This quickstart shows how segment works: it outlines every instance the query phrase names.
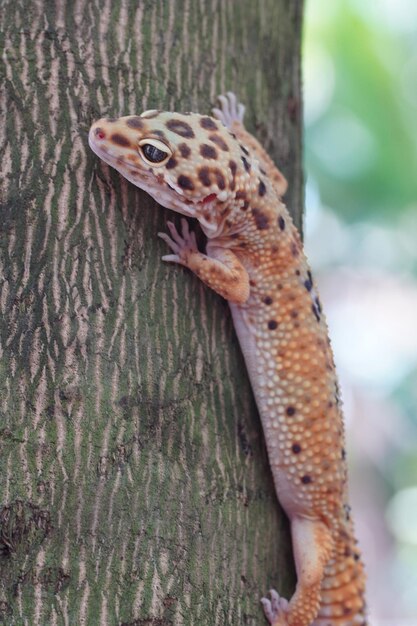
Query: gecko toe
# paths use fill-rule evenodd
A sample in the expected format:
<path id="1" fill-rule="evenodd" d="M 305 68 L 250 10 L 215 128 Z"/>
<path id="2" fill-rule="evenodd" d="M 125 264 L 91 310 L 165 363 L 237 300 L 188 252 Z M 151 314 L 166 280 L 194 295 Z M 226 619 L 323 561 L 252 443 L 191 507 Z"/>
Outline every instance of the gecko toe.
<path id="1" fill-rule="evenodd" d="M 261 601 L 264 611 L 266 617 L 272 626 L 287 626 L 287 615 L 289 603 L 285 598 L 281 598 L 277 592 L 273 588 L 269 592 L 270 598 L 262 598 Z"/>
<path id="2" fill-rule="evenodd" d="M 221 121 L 230 130 L 234 122 L 241 122 L 242 124 L 245 110 L 245 106 L 239 102 L 236 96 L 233 92 L 229 91 L 224 95 L 219 95 L 218 100 L 220 104 L 220 108 L 213 108 L 212 111 L 215 117 Z"/>

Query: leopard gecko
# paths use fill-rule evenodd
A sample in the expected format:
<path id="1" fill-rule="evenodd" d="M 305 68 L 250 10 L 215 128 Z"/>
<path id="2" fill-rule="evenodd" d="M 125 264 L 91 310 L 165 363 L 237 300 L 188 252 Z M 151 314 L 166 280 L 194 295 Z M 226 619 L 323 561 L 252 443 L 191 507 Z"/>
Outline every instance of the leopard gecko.
<path id="1" fill-rule="evenodd" d="M 213 109 L 213 116 L 150 110 L 139 115 L 100 119 L 91 126 L 88 144 L 97 155 L 165 207 L 198 221 L 208 240 L 205 253 L 198 251 L 195 235 L 183 217 L 179 231 L 172 222 L 167 222 L 169 233 L 158 233 L 171 250 L 162 260 L 188 267 L 208 286 L 228 300 L 262 422 L 269 459 L 277 495 L 290 521 L 297 580 L 296 590 L 289 602 L 273 590 L 261 600 L 266 617 L 272 626 L 354 626 L 366 624 L 364 595 L 365 577 L 347 501 L 347 483 L 343 424 L 334 364 L 325 320 L 315 284 L 304 254 L 300 236 L 281 198 L 286 191 L 287 181 L 256 139 L 245 130 L 243 123 L 244 107 L 232 92 L 219 97 L 219 108 Z"/>

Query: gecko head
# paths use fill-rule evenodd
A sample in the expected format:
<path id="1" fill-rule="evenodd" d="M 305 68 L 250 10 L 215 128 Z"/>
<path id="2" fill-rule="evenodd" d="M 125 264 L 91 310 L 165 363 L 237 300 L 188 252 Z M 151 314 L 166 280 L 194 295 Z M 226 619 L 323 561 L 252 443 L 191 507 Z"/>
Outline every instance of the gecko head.
<path id="1" fill-rule="evenodd" d="M 128 116 L 117 118 L 104 118 L 94 123 L 89 131 L 89 145 L 96 154 L 134 184 L 147 192 L 162 205 L 185 215 L 197 218 L 208 237 L 215 237 L 233 229 L 240 213 L 238 209 L 243 204 L 253 182 L 248 154 L 245 148 L 240 146 L 233 134 L 226 129 L 220 121 L 208 116 L 157 111 L 147 111 L 138 116 Z"/>

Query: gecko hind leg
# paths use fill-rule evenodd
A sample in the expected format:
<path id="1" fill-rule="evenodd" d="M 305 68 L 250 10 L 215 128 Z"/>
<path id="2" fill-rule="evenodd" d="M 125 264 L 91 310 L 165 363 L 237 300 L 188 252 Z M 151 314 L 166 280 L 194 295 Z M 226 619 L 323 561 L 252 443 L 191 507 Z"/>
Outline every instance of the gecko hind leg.
<path id="1" fill-rule="evenodd" d="M 318 614 L 321 596 L 321 584 L 323 579 L 325 566 L 328 562 L 334 548 L 334 543 L 330 529 L 321 521 L 317 519 L 311 519 L 296 515 L 291 520 L 291 529 L 293 550 L 297 576 L 297 583 L 295 592 L 289 602 L 283 601 L 276 592 L 270 592 L 271 600 L 263 598 L 262 602 L 266 616 L 272 626 L 310 626 Z"/>
<path id="2" fill-rule="evenodd" d="M 245 110 L 245 106 L 239 102 L 236 96 L 233 92 L 227 92 L 226 95 L 219 95 L 218 100 L 221 107 L 212 109 L 214 116 L 226 126 L 226 128 L 236 136 L 237 140 L 243 144 L 257 159 L 272 183 L 279 198 L 283 196 L 287 190 L 288 184 L 284 176 L 267 153 L 254 136 L 247 131 L 244 126 L 243 121 Z"/>

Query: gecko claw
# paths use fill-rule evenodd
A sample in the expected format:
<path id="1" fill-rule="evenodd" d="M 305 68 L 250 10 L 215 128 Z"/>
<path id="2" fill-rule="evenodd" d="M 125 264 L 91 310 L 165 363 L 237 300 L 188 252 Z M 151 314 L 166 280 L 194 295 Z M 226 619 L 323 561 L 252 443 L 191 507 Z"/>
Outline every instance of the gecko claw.
<path id="1" fill-rule="evenodd" d="M 174 254 L 175 255 L 165 255 L 161 257 L 163 261 L 173 263 L 177 263 L 181 264 L 181 260 L 179 256 Z"/>

